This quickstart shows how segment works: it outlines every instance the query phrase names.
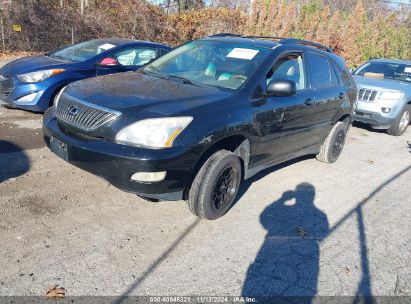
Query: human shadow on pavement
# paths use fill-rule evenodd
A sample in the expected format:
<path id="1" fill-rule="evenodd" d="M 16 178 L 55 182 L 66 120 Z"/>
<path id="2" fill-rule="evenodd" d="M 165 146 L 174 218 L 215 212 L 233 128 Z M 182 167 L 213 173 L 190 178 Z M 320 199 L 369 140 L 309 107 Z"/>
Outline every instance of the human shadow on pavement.
<path id="1" fill-rule="evenodd" d="M 288 297 L 298 296 L 298 303 L 310 303 L 317 290 L 317 282 L 319 271 L 319 243 L 329 234 L 329 224 L 325 214 L 314 206 L 315 194 L 315 187 L 308 183 L 301 183 L 293 190 L 284 192 L 281 198 L 268 206 L 260 216 L 261 223 L 267 231 L 264 242 L 257 255 L 254 262 L 250 266 L 243 286 L 242 295 L 250 297 Z"/>
<path id="2" fill-rule="evenodd" d="M 17 177 L 29 171 L 30 167 L 30 162 L 29 158 L 22 148 L 15 144 L 8 141 L 0 140 L 0 183 L 1 183 L 11 178 Z"/>

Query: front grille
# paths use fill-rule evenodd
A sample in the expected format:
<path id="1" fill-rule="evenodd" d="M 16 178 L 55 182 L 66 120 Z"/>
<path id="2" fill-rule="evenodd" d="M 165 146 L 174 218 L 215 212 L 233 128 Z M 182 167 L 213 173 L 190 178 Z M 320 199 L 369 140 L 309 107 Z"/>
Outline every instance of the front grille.
<path id="1" fill-rule="evenodd" d="M 97 129 L 107 123 L 117 118 L 120 114 L 119 112 L 97 106 L 80 100 L 69 95 L 63 93 L 59 99 L 56 111 L 56 115 L 57 119 L 62 121 L 67 124 L 87 131 L 92 131 Z"/>
<path id="2" fill-rule="evenodd" d="M 12 88 L 7 89 L 1 88 L 0 89 L 0 98 L 1 98 L 5 99 L 9 97 L 13 90 Z"/>
<path id="3" fill-rule="evenodd" d="M 360 89 L 358 92 L 357 99 L 361 101 L 374 101 L 378 92 L 374 90 L 364 89 Z"/>
<path id="4" fill-rule="evenodd" d="M 5 76 L 4 75 L 0 75 L 0 98 L 5 99 L 10 96 L 13 91 L 15 87 L 13 79 Z"/>

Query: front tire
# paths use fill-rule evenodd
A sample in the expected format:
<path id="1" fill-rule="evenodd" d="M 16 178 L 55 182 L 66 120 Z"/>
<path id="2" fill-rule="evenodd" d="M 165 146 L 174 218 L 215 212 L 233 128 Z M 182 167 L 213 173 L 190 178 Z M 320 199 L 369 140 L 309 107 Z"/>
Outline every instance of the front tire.
<path id="1" fill-rule="evenodd" d="M 316 156 L 317 160 L 327 163 L 334 163 L 338 159 L 342 152 L 345 142 L 347 131 L 347 126 L 344 122 L 338 121 L 334 126 L 328 135 L 321 147 L 320 152 Z"/>
<path id="2" fill-rule="evenodd" d="M 195 177 L 188 196 L 187 204 L 191 212 L 198 217 L 210 220 L 214 220 L 224 215 L 229 210 L 233 203 L 238 192 L 239 186 L 241 182 L 241 166 L 240 159 L 233 153 L 226 150 L 221 150 L 214 153 L 203 165 Z"/>
<path id="3" fill-rule="evenodd" d="M 401 136 L 407 129 L 410 122 L 410 114 L 411 106 L 406 106 L 402 112 L 396 117 L 393 123 L 389 129 L 388 128 L 387 133 L 390 135 L 397 136 Z"/>

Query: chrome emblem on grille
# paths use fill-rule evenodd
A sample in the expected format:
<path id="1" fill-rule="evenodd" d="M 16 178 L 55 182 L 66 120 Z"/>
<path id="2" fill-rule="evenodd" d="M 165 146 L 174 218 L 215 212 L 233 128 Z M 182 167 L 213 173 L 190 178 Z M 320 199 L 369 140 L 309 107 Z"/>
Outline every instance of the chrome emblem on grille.
<path id="1" fill-rule="evenodd" d="M 68 108 L 68 113 L 73 116 L 76 116 L 79 112 L 79 108 L 77 106 L 73 105 Z"/>

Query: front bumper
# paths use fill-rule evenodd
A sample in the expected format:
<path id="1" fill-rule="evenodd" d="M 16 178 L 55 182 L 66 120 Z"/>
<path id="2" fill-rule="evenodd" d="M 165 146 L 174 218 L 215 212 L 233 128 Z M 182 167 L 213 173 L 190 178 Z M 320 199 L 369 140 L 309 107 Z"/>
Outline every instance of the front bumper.
<path id="1" fill-rule="evenodd" d="M 44 137 L 46 143 L 53 152 L 61 157 L 61 153 L 54 148 L 50 143 L 55 138 L 64 145 L 66 150 L 64 159 L 70 163 L 80 168 L 103 178 L 116 187 L 128 192 L 132 192 L 145 197 L 163 200 L 181 200 L 192 175 L 195 165 L 198 160 L 200 153 L 199 148 L 181 147 L 177 147 L 155 150 L 129 146 L 118 144 L 114 142 L 101 139 L 85 139 L 66 133 L 60 128 L 56 119 L 50 115 L 51 111 L 47 111 L 44 117 L 43 126 Z M 163 181 L 150 183 L 138 182 L 131 180 L 131 176 L 137 172 L 159 172 L 164 170 L 168 173 Z"/>
<path id="2" fill-rule="evenodd" d="M 371 102 L 361 101 L 357 101 L 357 105 L 356 109 L 354 113 L 354 120 L 369 124 L 374 128 L 387 129 L 391 126 L 394 120 L 401 111 L 403 107 L 404 103 L 403 101 L 379 101 Z M 391 109 L 389 113 L 384 113 L 381 108 L 389 108 Z"/>
<path id="3" fill-rule="evenodd" d="M 23 84 L 13 80 L 13 87 L 9 88 L 4 88 L 4 92 L 0 89 L 0 103 L 4 106 L 12 108 L 16 108 L 36 112 L 43 112 L 49 107 L 51 98 L 52 98 L 55 91 L 59 88 L 59 84 L 55 83 L 43 82 L 36 84 Z M 34 99 L 28 102 L 20 102 L 17 100 L 23 97 L 33 93 L 37 93 Z"/>

